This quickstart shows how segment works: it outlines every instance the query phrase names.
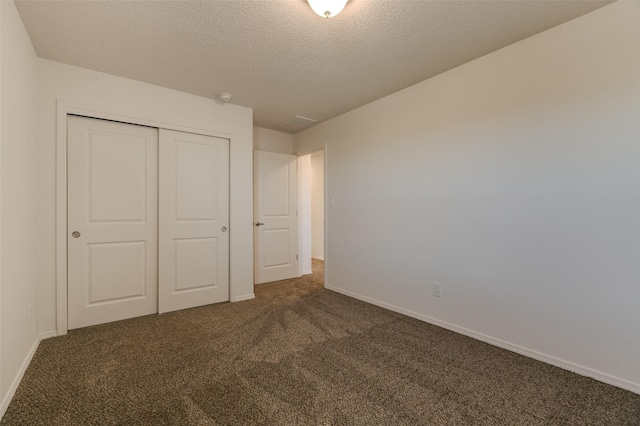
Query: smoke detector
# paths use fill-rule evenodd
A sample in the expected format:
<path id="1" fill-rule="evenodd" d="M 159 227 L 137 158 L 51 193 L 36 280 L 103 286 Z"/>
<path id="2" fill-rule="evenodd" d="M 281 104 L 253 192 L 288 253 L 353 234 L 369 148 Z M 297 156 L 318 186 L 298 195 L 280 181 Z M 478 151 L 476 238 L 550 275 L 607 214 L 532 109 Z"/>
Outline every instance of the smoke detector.
<path id="1" fill-rule="evenodd" d="M 218 94 L 218 98 L 223 102 L 228 102 L 231 100 L 232 96 L 231 94 L 225 92 L 221 92 L 219 93 Z"/>

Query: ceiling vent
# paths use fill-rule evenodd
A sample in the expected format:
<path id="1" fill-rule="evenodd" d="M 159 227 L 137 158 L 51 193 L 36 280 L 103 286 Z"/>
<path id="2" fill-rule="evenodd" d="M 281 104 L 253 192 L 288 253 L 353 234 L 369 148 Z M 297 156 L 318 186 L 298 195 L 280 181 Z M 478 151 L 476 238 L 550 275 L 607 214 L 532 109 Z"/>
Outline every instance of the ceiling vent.
<path id="1" fill-rule="evenodd" d="M 293 128 L 300 129 L 310 126 L 317 123 L 317 120 L 315 120 L 308 118 L 296 115 L 295 115 L 283 121 L 285 125 Z"/>

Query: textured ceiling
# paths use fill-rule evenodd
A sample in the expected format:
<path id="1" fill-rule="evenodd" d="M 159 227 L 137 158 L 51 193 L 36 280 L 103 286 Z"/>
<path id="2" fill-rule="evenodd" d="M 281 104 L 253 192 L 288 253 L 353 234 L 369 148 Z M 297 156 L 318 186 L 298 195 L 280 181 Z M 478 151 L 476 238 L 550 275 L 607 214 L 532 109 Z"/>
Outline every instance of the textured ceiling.
<path id="1" fill-rule="evenodd" d="M 332 19 L 323 19 L 313 13 L 305 0 L 157 1 L 15 1 L 37 53 L 40 57 L 108 73 L 211 98 L 223 91 L 233 94 L 232 103 L 254 108 L 254 125 L 289 132 L 297 131 L 281 122 L 295 114 L 321 121 L 328 119 L 605 5 L 609 1 L 527 1 L 523 0 L 499 1 L 350 0 L 342 13 Z"/>

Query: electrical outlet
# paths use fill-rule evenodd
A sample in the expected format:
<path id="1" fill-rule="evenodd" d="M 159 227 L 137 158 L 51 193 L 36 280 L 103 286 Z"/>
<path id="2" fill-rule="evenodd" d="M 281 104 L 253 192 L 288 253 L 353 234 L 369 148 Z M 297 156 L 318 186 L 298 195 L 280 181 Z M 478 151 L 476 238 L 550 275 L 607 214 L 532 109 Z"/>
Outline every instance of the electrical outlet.
<path id="1" fill-rule="evenodd" d="M 432 295 L 436 297 L 440 297 L 441 295 L 441 284 L 436 282 L 433 282 L 432 287 Z"/>
<path id="2" fill-rule="evenodd" d="M 28 304 L 28 319 L 31 319 L 32 313 L 32 304 Z"/>

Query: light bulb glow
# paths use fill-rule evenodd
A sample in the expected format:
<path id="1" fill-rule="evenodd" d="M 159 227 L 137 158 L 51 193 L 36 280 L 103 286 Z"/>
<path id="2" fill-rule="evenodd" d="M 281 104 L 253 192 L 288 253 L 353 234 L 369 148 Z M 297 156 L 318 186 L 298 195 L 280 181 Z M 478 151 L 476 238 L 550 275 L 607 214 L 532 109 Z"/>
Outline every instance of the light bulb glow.
<path id="1" fill-rule="evenodd" d="M 348 0 L 308 0 L 308 3 L 315 13 L 322 17 L 328 18 L 333 17 L 340 13 L 344 8 Z"/>

